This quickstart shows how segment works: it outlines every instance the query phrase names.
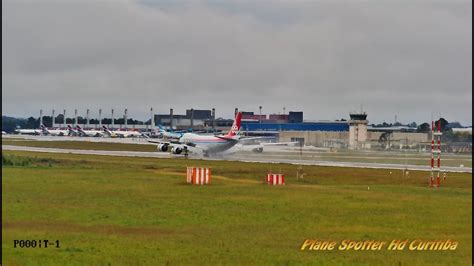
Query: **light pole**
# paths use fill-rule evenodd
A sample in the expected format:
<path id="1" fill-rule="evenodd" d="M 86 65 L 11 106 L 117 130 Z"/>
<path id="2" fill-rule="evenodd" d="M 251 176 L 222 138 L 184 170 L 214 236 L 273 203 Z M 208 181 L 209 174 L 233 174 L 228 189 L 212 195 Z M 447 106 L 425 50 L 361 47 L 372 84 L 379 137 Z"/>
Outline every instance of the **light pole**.
<path id="1" fill-rule="evenodd" d="M 128 113 L 127 115 L 128 111 L 126 107 L 125 109 L 124 114 L 124 123 L 125 129 L 127 129 L 127 125 Z"/>
<path id="2" fill-rule="evenodd" d="M 262 112 L 261 114 L 262 108 L 262 106 L 259 106 L 259 123 L 261 123 L 261 118 Z"/>
<path id="3" fill-rule="evenodd" d="M 102 109 L 99 109 L 99 129 L 102 130 L 102 118 L 101 117 Z"/>
<path id="4" fill-rule="evenodd" d="M 150 121 L 150 130 L 153 130 L 154 124 L 154 120 L 153 109 L 151 106 L 150 111 L 151 118 Z"/>
<path id="5" fill-rule="evenodd" d="M 86 124 L 88 129 L 90 124 L 89 121 L 89 114 L 90 110 L 88 108 L 86 111 Z"/>
<path id="6" fill-rule="evenodd" d="M 78 122 L 77 109 L 74 110 L 75 118 L 75 127 L 77 127 Z"/>

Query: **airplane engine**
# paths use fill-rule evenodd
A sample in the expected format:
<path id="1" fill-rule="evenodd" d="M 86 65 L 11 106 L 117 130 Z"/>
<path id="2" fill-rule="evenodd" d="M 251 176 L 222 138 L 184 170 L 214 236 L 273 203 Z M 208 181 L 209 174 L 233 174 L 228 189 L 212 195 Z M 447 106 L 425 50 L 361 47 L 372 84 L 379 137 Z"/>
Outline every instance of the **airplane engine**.
<path id="1" fill-rule="evenodd" d="M 166 144 L 159 144 L 158 146 L 158 150 L 159 150 L 163 152 L 169 151 L 168 150 L 168 145 Z"/>
<path id="2" fill-rule="evenodd" d="M 172 153 L 177 154 L 181 154 L 183 150 L 183 148 L 181 147 L 173 147 L 172 149 Z"/>
<path id="3" fill-rule="evenodd" d="M 258 153 L 262 153 L 263 151 L 263 146 L 259 146 L 259 147 L 254 148 L 253 147 L 252 152 Z"/>

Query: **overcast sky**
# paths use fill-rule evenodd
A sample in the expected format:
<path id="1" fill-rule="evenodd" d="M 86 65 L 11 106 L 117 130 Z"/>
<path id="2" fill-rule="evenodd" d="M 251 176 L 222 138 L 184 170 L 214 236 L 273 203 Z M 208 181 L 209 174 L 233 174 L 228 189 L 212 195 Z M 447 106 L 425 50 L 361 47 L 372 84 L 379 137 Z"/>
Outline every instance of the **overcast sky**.
<path id="1" fill-rule="evenodd" d="M 189 108 L 208 109 L 215 107 L 218 117 L 231 117 L 234 109 L 258 112 L 258 106 L 263 105 L 263 113 L 276 113 L 286 111 L 304 111 L 304 119 L 321 120 L 348 119 L 348 112 L 365 109 L 370 123 L 393 122 L 396 114 L 400 122 L 422 122 L 430 120 L 433 111 L 436 118 L 439 113 L 449 121 L 458 121 L 465 125 L 472 125 L 472 114 L 472 5 L 470 1 L 218 1 L 78 1 L 35 1 L 11 0 L 2 2 L 2 115 L 26 117 L 38 116 L 40 108 L 49 116 L 53 107 L 57 113 L 66 108 L 69 117 L 77 107 L 81 116 L 88 107 L 94 117 L 102 107 L 104 116 L 109 115 L 111 108 L 115 108 L 116 117 L 127 107 L 132 118 L 148 119 L 150 106 L 158 113 L 167 113 L 172 106 L 179 115 Z"/>

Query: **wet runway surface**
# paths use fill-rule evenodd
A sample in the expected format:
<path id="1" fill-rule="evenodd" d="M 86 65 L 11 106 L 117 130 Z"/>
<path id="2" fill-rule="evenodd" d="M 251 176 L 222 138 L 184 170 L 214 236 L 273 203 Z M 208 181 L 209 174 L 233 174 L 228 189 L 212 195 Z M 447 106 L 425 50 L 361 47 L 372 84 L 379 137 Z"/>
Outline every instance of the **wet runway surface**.
<path id="1" fill-rule="evenodd" d="M 367 168 L 384 169 L 403 169 L 412 170 L 431 171 L 430 167 L 427 165 L 416 165 L 394 164 L 379 163 L 359 162 L 338 162 L 323 160 L 313 160 L 293 158 L 271 158 L 270 156 L 266 157 L 265 154 L 255 154 L 251 156 L 248 156 L 240 154 L 230 154 L 221 156 L 208 158 L 200 156 L 192 157 L 193 159 L 216 160 L 250 162 L 273 163 L 286 163 L 298 165 L 315 165 L 322 166 L 345 167 Z M 174 155 L 169 153 L 159 152 L 146 152 L 124 151 L 87 150 L 67 149 L 47 148 L 31 147 L 7 145 L 2 145 L 2 150 L 14 150 L 25 151 L 44 152 L 61 153 L 82 154 L 93 155 L 116 156 L 144 157 L 159 158 L 183 158 L 183 155 Z M 450 172 L 467 172 L 472 173 L 472 167 L 446 167 L 443 167 L 443 171 Z"/>

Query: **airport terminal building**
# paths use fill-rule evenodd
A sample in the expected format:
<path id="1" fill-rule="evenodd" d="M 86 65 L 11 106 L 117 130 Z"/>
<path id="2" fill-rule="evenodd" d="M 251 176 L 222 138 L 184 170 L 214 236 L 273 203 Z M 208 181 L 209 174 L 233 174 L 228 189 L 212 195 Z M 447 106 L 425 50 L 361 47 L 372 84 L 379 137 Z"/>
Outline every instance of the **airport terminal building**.
<path id="1" fill-rule="evenodd" d="M 359 113 L 349 114 L 349 120 L 333 121 L 323 121 L 309 122 L 303 120 L 303 112 L 295 112 L 291 111 L 286 114 L 272 114 L 268 115 L 242 111 L 241 133 L 250 136 L 272 136 L 276 142 L 297 142 L 303 145 L 309 145 L 319 147 L 360 149 L 383 148 L 394 148 L 411 147 L 428 141 L 428 133 L 411 132 L 405 128 L 376 128 L 368 127 L 367 113 Z M 185 115 L 176 115 L 171 108 L 169 114 L 159 114 L 154 116 L 155 123 L 181 130 L 193 129 L 211 132 L 228 130 L 234 119 L 215 118 L 215 109 L 209 110 L 201 110 L 187 109 Z M 236 107 L 235 113 L 239 112 Z"/>
<path id="2" fill-rule="evenodd" d="M 241 130 L 242 134 L 249 136 L 266 136 L 274 142 L 290 142 L 309 146 L 333 148 L 366 149 L 376 148 L 380 149 L 405 148 L 421 147 L 429 142 L 428 133 L 417 133 L 415 129 L 406 126 L 386 127 L 369 127 L 366 113 L 350 113 L 348 120 L 343 119 L 334 121 L 310 121 L 304 120 L 303 111 L 292 111 L 282 114 L 257 114 L 253 112 L 241 111 L 242 115 Z M 76 125 L 82 122 L 84 128 L 100 128 L 104 125 L 110 128 L 126 128 L 153 132 L 153 128 L 158 125 L 178 130 L 207 132 L 211 134 L 228 131 L 232 125 L 234 119 L 216 118 L 216 109 L 187 109 L 185 114 L 175 114 L 172 108 L 168 114 L 154 114 L 152 107 L 150 111 L 151 118 L 147 122 L 133 123 L 127 125 L 128 117 L 126 108 L 123 118 L 117 119 L 102 118 L 99 108 L 99 119 L 93 119 L 94 123 L 89 124 L 89 110 L 87 110 L 86 119 L 80 120 L 75 109 L 75 119 L 70 119 Z M 64 112 L 51 120 L 53 129 L 58 124 L 58 117 L 61 123 L 65 129 L 67 120 Z M 40 124 L 44 123 L 41 109 L 40 109 Z M 235 108 L 235 115 L 240 110 Z M 115 116 L 112 108 L 112 118 Z M 54 109 L 51 116 L 54 117 Z"/>

